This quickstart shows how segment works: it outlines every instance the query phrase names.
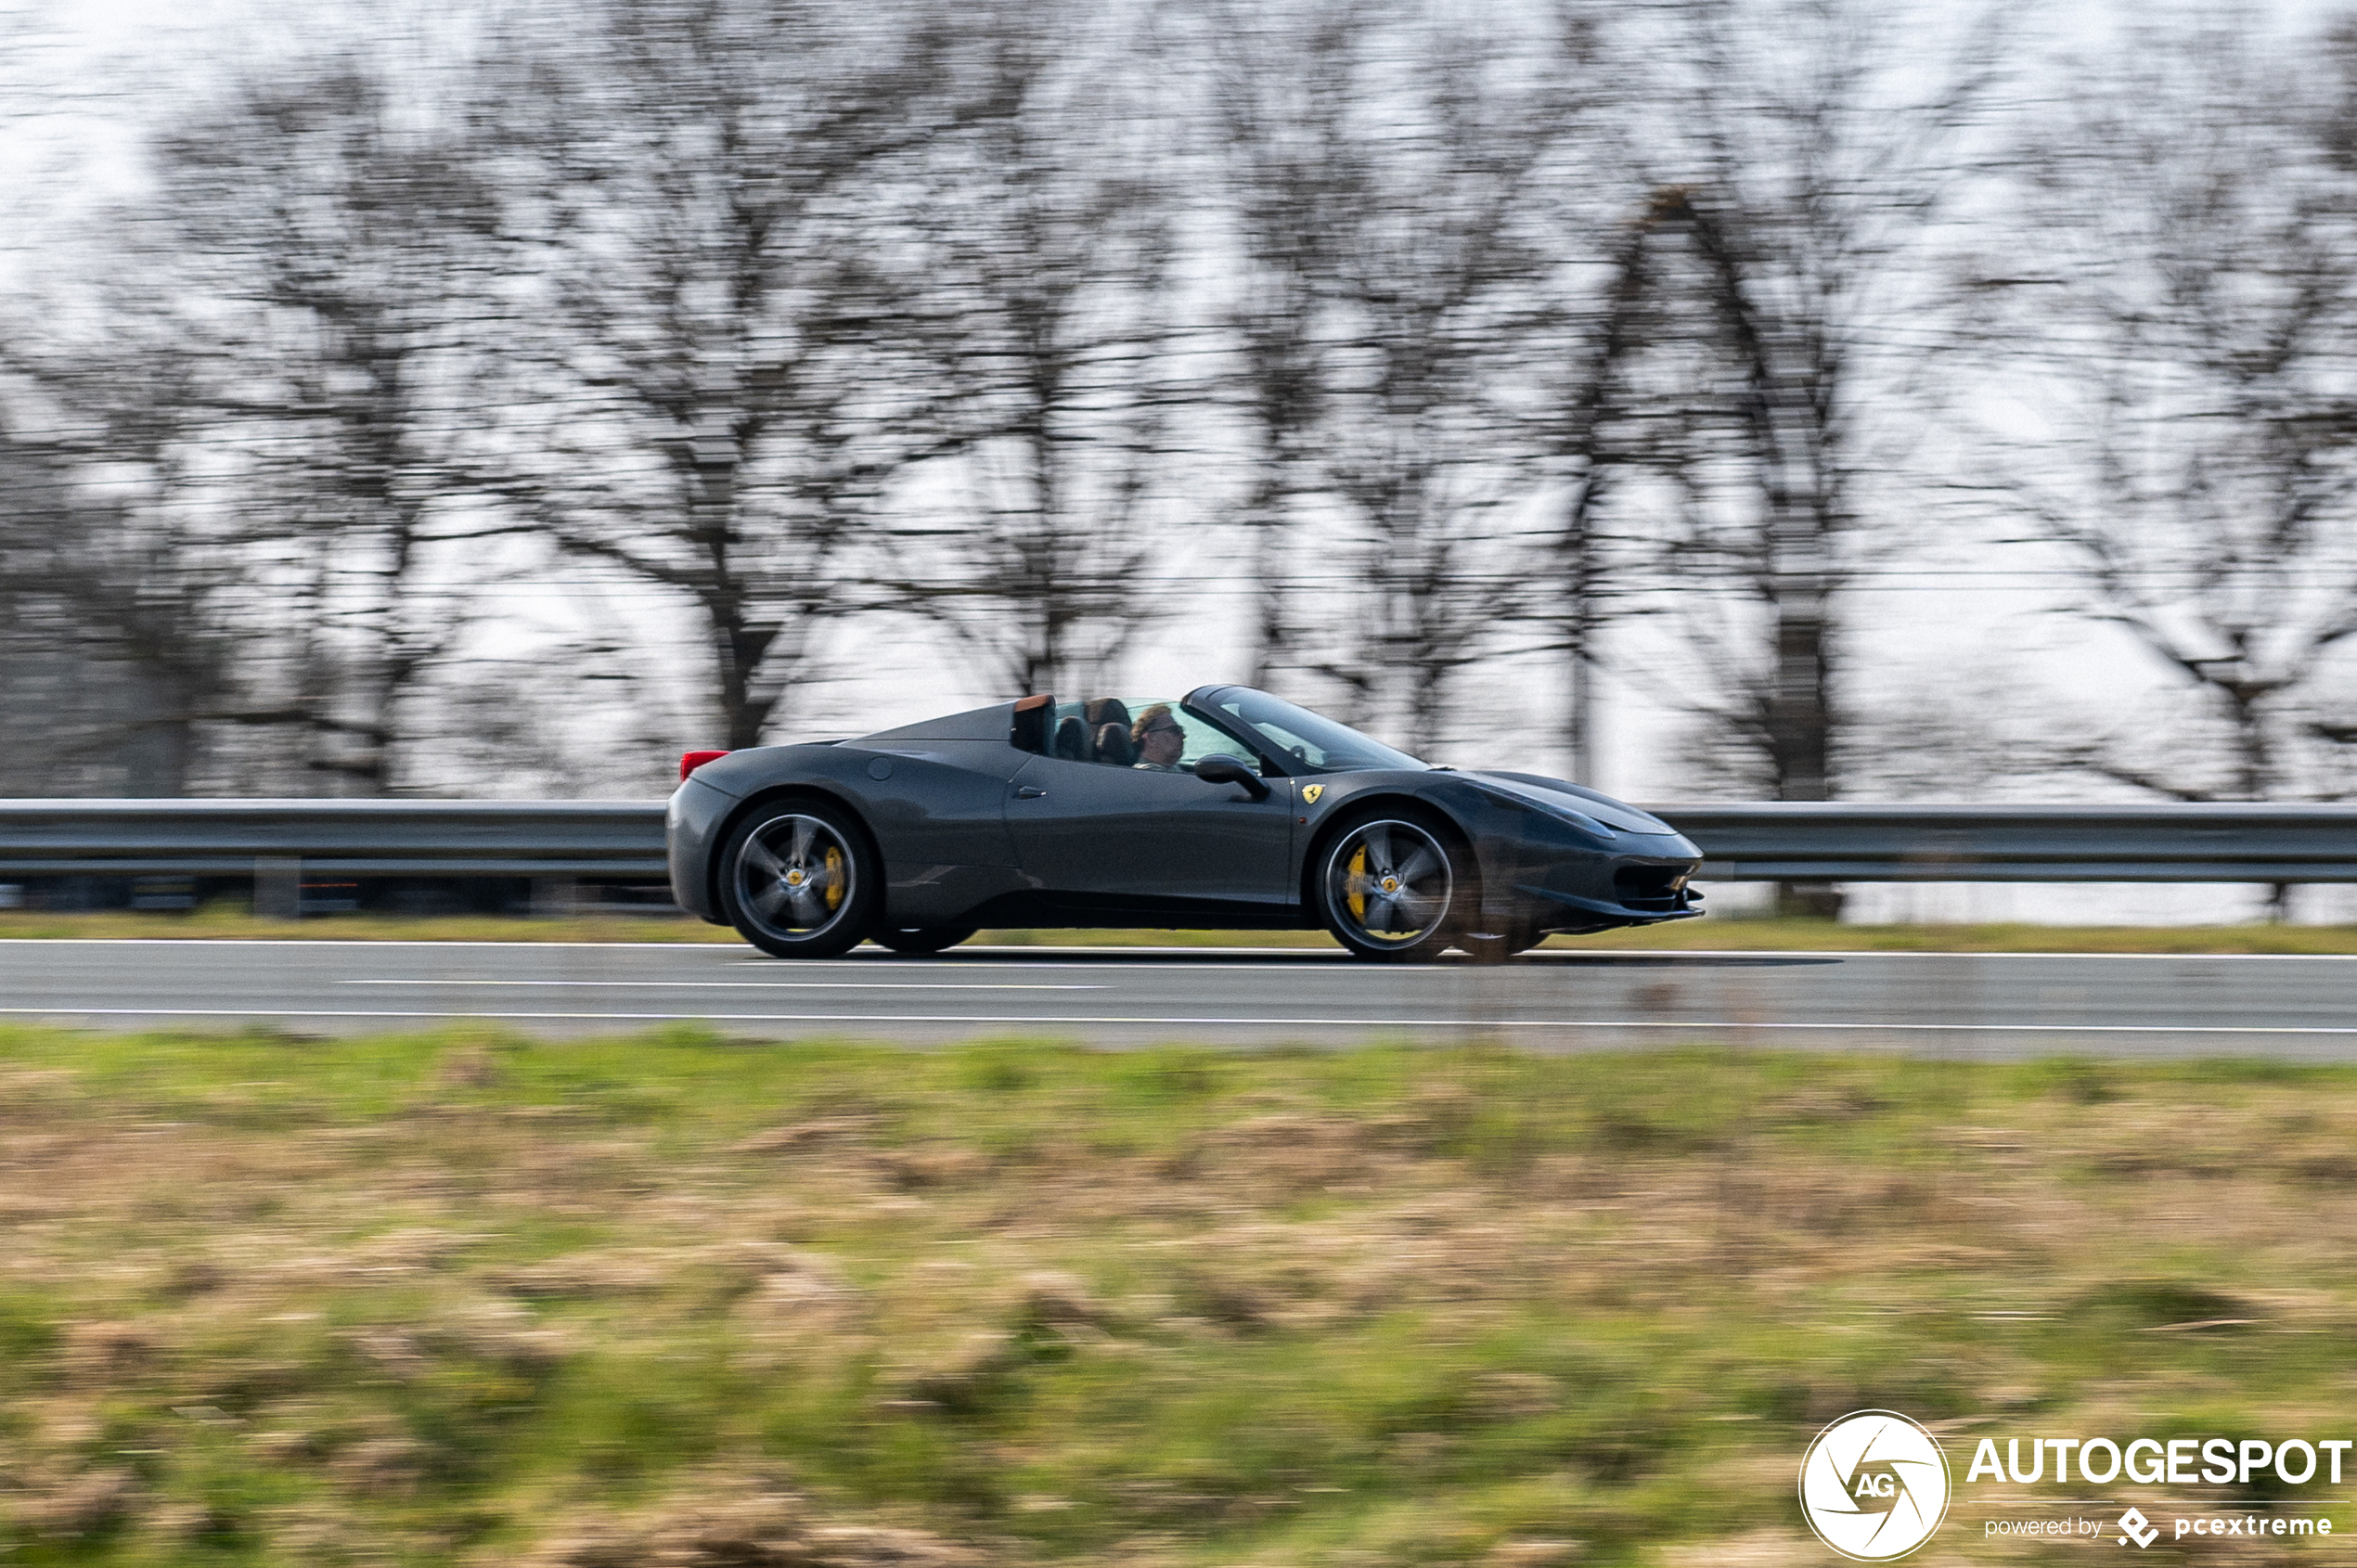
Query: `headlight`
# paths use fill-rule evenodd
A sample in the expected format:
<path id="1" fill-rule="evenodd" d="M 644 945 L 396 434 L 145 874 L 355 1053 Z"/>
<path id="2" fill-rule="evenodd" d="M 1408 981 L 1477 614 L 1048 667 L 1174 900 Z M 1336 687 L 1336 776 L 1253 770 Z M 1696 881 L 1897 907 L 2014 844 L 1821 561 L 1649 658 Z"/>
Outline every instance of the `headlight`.
<path id="1" fill-rule="evenodd" d="M 1617 836 L 1616 830 L 1598 820 L 1581 814 L 1566 810 L 1557 810 L 1548 814 L 1567 822 L 1602 840 L 1612 840 Z"/>

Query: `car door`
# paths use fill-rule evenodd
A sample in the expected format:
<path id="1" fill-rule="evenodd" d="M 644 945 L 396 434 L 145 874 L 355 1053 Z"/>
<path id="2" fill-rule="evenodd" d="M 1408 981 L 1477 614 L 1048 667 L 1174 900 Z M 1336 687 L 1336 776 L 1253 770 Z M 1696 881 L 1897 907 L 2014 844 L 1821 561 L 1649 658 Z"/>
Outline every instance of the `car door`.
<path id="1" fill-rule="evenodd" d="M 1190 716 L 1188 751 L 1173 772 L 1039 755 L 1029 760 L 1011 782 L 1006 817 L 1022 871 L 1042 893 L 1074 894 L 1085 905 L 1110 909 L 1133 902 L 1141 910 L 1215 912 L 1219 905 L 1272 911 L 1296 902 L 1290 871 L 1294 808 L 1292 780 L 1267 778 L 1268 798 L 1255 802 L 1243 785 L 1207 783 L 1190 771 L 1194 762 L 1216 752 L 1238 755 L 1244 748 Z"/>

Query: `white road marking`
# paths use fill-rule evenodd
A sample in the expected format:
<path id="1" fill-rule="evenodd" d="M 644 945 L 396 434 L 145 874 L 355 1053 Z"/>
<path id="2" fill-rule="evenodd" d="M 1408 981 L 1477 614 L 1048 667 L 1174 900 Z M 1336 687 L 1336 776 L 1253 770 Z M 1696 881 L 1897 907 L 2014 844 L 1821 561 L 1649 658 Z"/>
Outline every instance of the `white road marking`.
<path id="1" fill-rule="evenodd" d="M 341 979 L 334 983 L 347 985 L 502 986 L 728 989 L 845 989 L 907 991 L 1075 991 L 1110 988 L 1085 983 L 828 982 L 666 981 L 629 981 L 547 979 Z"/>
<path id="2" fill-rule="evenodd" d="M 46 1017 L 163 1017 L 422 1018 L 748 1022 L 1061 1025 L 1236 1026 L 1367 1030 L 1391 1028 L 1601 1029 L 1764 1032 L 2181 1035 L 2212 1036 L 2357 1036 L 2357 1026 L 2219 1026 L 2048 1023 L 2032 1024 L 1609 1020 L 1543 1020 L 1443 1017 L 1340 1019 L 1246 1016 L 1003 1015 L 975 1014 L 494 1011 L 251 1008 L 245 1009 L 93 1008 L 55 1005 L 42 1008 L 0 1008 L 0 1015 Z"/>

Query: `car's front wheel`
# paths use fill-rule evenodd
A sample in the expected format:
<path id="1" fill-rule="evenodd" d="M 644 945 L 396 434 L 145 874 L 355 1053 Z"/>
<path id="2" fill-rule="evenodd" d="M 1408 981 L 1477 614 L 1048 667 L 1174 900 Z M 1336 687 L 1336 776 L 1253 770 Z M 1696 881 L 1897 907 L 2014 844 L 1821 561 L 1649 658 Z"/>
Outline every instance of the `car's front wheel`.
<path id="1" fill-rule="evenodd" d="M 1319 913 L 1327 928 L 1342 945 L 1362 958 L 1412 962 L 1435 958 L 1454 940 L 1463 911 L 1476 901 L 1476 881 L 1471 860 L 1454 834 L 1420 816 L 1377 813 L 1346 826 L 1324 850 L 1318 875 Z"/>
<path id="2" fill-rule="evenodd" d="M 978 928 L 970 926 L 951 927 L 879 928 L 869 932 L 869 939 L 887 949 L 903 954 L 924 955 L 937 953 L 962 943 L 975 934 Z"/>
<path id="3" fill-rule="evenodd" d="M 841 808 L 817 802 L 792 801 L 756 811 L 736 829 L 724 850 L 720 885 L 724 914 L 749 942 L 778 958 L 825 958 L 846 952 L 870 932 L 881 895 L 881 875 L 866 836 Z"/>

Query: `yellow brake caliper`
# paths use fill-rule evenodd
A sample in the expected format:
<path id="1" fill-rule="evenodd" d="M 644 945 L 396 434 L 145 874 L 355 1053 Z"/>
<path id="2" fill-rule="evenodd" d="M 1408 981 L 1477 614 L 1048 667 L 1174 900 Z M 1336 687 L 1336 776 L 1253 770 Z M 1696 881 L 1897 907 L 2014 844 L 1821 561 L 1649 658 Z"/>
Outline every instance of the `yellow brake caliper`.
<path id="1" fill-rule="evenodd" d="M 841 875 L 843 857 L 839 848 L 831 845 L 826 852 L 825 860 L 828 877 L 825 897 L 828 907 L 831 910 L 839 906 L 844 895 L 843 879 Z"/>
<path id="2" fill-rule="evenodd" d="M 1346 897 L 1346 905 L 1354 919 L 1363 925 L 1366 912 L 1365 888 L 1366 884 L 1367 856 L 1367 846 L 1363 842 L 1358 845 L 1346 868 L 1348 892 Z"/>

